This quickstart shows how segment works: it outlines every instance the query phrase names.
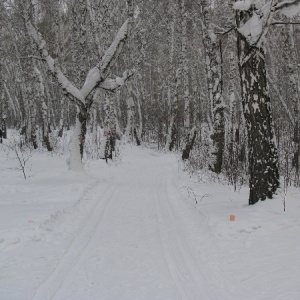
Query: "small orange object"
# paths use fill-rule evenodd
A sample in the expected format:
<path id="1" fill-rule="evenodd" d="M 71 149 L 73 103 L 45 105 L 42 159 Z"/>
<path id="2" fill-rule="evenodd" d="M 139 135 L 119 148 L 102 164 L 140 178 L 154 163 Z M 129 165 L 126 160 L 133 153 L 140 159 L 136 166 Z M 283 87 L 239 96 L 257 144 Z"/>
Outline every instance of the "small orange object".
<path id="1" fill-rule="evenodd" d="M 230 221 L 233 222 L 235 221 L 235 215 L 230 215 Z"/>

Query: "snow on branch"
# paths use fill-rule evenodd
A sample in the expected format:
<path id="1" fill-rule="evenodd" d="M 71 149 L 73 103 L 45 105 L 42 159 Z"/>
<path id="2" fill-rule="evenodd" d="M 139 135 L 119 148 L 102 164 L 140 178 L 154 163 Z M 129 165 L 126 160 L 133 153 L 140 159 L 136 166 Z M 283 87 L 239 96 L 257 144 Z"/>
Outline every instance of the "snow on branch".
<path id="1" fill-rule="evenodd" d="M 285 0 L 275 5 L 273 8 L 274 11 L 280 11 L 280 13 L 288 17 L 292 17 L 300 13 L 300 0 Z"/>
<path id="2" fill-rule="evenodd" d="M 83 103 L 84 101 L 84 97 L 82 97 L 82 93 L 70 82 L 62 72 L 59 67 L 56 66 L 55 61 L 48 52 L 46 48 L 46 42 L 43 40 L 38 32 L 32 24 L 29 19 L 28 17 L 26 21 L 26 26 L 28 33 L 33 39 L 34 41 L 37 45 L 39 49 L 40 53 L 42 57 L 46 62 L 51 73 L 55 76 L 58 81 L 64 92 L 67 96 L 73 96 L 75 101 L 78 100 Z"/>
<path id="3" fill-rule="evenodd" d="M 249 44 L 250 46 L 254 45 L 258 46 L 259 41 L 263 38 L 269 23 L 271 19 L 271 2 L 273 1 L 270 1 L 262 7 L 259 11 L 253 13 L 251 17 L 243 26 L 238 29 L 238 32 L 244 36 Z"/>
<path id="4" fill-rule="evenodd" d="M 102 78 L 106 78 L 108 75 L 111 68 L 112 68 L 116 61 L 119 55 L 128 36 L 130 19 L 127 19 L 119 30 L 114 40 L 109 48 L 105 53 L 98 65 L 97 67 L 100 69 Z"/>
<path id="5" fill-rule="evenodd" d="M 265 35 L 268 30 L 268 26 L 271 24 L 272 14 L 278 11 L 286 16 L 291 17 L 299 13 L 300 13 L 300 0 L 285 0 L 273 5 L 273 1 L 269 1 L 264 4 L 263 5 L 263 1 L 249 0 L 242 0 L 234 3 L 233 7 L 235 10 L 246 11 L 250 11 L 251 7 L 255 8 L 252 15 L 246 23 L 238 29 L 238 32 L 245 37 L 249 45 L 253 46 L 260 47 Z"/>
<path id="6" fill-rule="evenodd" d="M 122 48 L 127 38 L 129 28 L 128 23 L 129 25 L 129 19 L 127 19 L 119 30 L 114 40 L 109 48 L 106 52 L 97 66 L 93 68 L 89 71 L 84 84 L 80 92 L 84 100 L 92 91 L 96 87 L 100 84 L 101 88 L 109 90 L 113 90 L 120 86 L 120 82 L 116 79 L 109 79 L 105 78 L 108 76 L 110 70 L 113 66 L 122 50 Z M 123 75 L 124 78 L 125 71 Z"/>
<path id="7" fill-rule="evenodd" d="M 132 16 L 126 20 L 119 30 L 114 40 L 96 67 L 92 68 L 88 73 L 82 89 L 80 90 L 73 85 L 66 77 L 55 63 L 55 61 L 48 52 L 46 48 L 46 43 L 42 38 L 40 34 L 30 21 L 29 17 L 25 15 L 26 19 L 26 27 L 29 34 L 37 45 L 39 49 L 42 59 L 46 61 L 49 69 L 58 81 L 64 92 L 68 96 L 73 96 L 72 99 L 79 105 L 84 104 L 86 99 L 91 92 L 98 86 L 104 89 L 112 91 L 124 84 L 127 79 L 133 75 L 133 71 L 124 72 L 122 78 L 118 77 L 115 79 L 106 79 L 111 69 L 114 65 L 118 57 L 121 52 L 128 35 Z"/>
<path id="8" fill-rule="evenodd" d="M 292 6 L 294 5 L 298 5 L 300 4 L 300 0 L 286 0 L 282 1 L 274 6 L 274 10 L 277 10 L 288 7 L 292 5 Z"/>
<path id="9" fill-rule="evenodd" d="M 245 0 L 241 1 L 238 1 L 233 4 L 233 9 L 243 11 L 249 10 L 249 9 L 251 5 L 251 1 L 249 0 Z"/>
<path id="10" fill-rule="evenodd" d="M 113 91 L 122 86 L 123 86 L 127 79 L 128 80 L 134 74 L 135 70 L 128 70 L 124 72 L 122 77 L 117 77 L 114 79 L 107 78 L 106 80 L 100 83 L 100 87 L 104 89 L 109 91 Z"/>
<path id="11" fill-rule="evenodd" d="M 86 79 L 82 88 L 81 91 L 83 98 L 86 98 L 91 92 L 99 83 L 101 79 L 100 76 L 100 71 L 98 67 L 93 67 L 88 73 Z"/>

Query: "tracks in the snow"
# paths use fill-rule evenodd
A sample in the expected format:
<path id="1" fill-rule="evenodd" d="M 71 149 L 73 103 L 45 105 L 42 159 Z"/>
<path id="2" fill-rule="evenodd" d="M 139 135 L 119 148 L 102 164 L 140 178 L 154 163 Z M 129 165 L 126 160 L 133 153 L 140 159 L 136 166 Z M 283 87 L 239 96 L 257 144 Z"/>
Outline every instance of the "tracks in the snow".
<path id="1" fill-rule="evenodd" d="M 171 178 L 165 174 L 165 176 L 159 176 L 157 183 L 156 199 L 155 197 L 158 218 L 159 222 L 159 228 L 161 243 L 165 261 L 168 267 L 171 276 L 175 284 L 181 299 L 216 299 L 214 297 L 207 287 L 207 283 L 202 273 L 192 256 L 177 220 L 172 201 L 168 194 L 168 184 L 170 184 Z"/>
<path id="2" fill-rule="evenodd" d="M 107 208 L 114 194 L 116 189 L 112 182 L 111 184 L 110 182 L 102 194 L 95 198 L 95 195 L 92 194 L 96 192 L 97 186 L 90 190 L 84 195 L 83 199 L 91 197 L 95 199 L 95 202 L 84 220 L 81 228 L 68 247 L 59 263 L 46 279 L 40 284 L 32 297 L 32 300 L 42 300 L 53 299 L 63 284 L 67 276 L 72 270 L 75 265 L 84 252 L 87 247 L 100 223 Z"/>
<path id="3" fill-rule="evenodd" d="M 93 245 L 97 245 L 101 227 L 111 229 L 109 234 L 103 229 L 102 240 L 107 242 L 101 245 L 103 261 L 114 263 L 115 268 L 103 268 L 103 264 L 95 269 L 92 276 L 98 276 L 103 279 L 106 274 L 113 275 L 114 281 L 128 290 L 119 289 L 118 293 L 114 294 L 114 288 L 108 280 L 107 285 L 100 283 L 95 290 L 99 291 L 101 285 L 101 295 L 105 300 L 105 295 L 132 295 L 129 287 L 136 289 L 135 295 L 139 295 L 138 291 L 143 289 L 143 285 L 157 296 L 166 295 L 167 299 L 177 294 L 179 299 L 215 299 L 199 266 L 199 259 L 195 258 L 187 243 L 180 221 L 180 207 L 184 208 L 178 197 L 172 198 L 170 194 L 176 194 L 176 188 L 172 182 L 173 174 L 171 168 L 173 161 L 165 163 L 161 157 L 151 159 L 151 164 L 143 162 L 146 157 L 138 162 L 131 165 L 121 173 L 116 173 L 113 181 L 107 184 L 106 188 L 96 186 L 87 193 L 83 199 L 92 198 L 93 204 L 88 211 L 76 236 L 69 245 L 60 261 L 49 276 L 41 283 L 32 298 L 33 300 L 61 299 L 65 292 L 72 296 L 76 293 L 76 284 L 80 284 L 80 275 L 75 273 L 83 268 L 86 275 L 89 270 L 85 270 L 86 262 L 91 255 L 90 251 Z M 156 276 L 163 280 L 160 294 L 156 293 L 155 289 Z M 74 273 L 75 283 L 71 286 L 75 288 L 74 292 L 68 288 L 73 277 L 72 272 Z M 152 281 L 145 275 L 150 268 L 152 273 Z M 98 293 L 86 299 L 99 299 Z M 119 274 L 131 276 L 131 282 Z M 88 285 L 78 290 L 89 289 Z M 151 242 L 145 237 L 147 232 Z M 122 238 L 127 232 L 130 236 Z M 165 262 L 159 266 L 158 262 Z M 173 293 L 176 286 L 177 293 Z M 92 281 L 98 281 L 96 277 Z M 152 256 L 147 257 L 150 252 Z"/>

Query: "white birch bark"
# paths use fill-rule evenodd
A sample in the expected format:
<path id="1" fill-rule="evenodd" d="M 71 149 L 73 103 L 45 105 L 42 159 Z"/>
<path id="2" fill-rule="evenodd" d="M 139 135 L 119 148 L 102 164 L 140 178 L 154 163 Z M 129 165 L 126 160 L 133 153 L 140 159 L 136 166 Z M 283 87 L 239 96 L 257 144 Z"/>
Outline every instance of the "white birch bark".
<path id="1" fill-rule="evenodd" d="M 81 89 L 79 89 L 73 84 L 67 78 L 59 67 L 58 67 L 56 62 L 51 56 L 46 48 L 46 43 L 31 22 L 25 10 L 24 15 L 27 31 L 28 33 L 38 46 L 41 56 L 46 62 L 51 73 L 57 80 L 66 96 L 77 105 L 78 111 L 78 119 L 81 124 L 81 131 L 80 140 L 76 141 L 78 142 L 82 159 L 83 152 L 83 148 L 86 130 L 86 125 L 88 114 L 93 102 L 93 97 L 89 97 L 97 87 L 101 87 L 103 89 L 113 90 L 124 84 L 124 81 L 133 74 L 130 72 L 124 72 L 123 77 L 114 79 L 107 78 L 119 55 L 127 38 L 133 15 L 133 11 L 132 0 L 127 0 L 129 8 L 129 18 L 124 23 L 118 32 L 117 35 L 107 50 L 102 58 L 94 68 L 90 69 L 86 77 Z M 80 71 L 80 77 L 83 78 L 84 69 L 81 66 Z M 83 8 L 84 1 L 80 0 L 79 8 Z M 85 36 L 81 41 L 81 46 L 83 46 L 85 42 Z M 85 29 L 82 29 L 83 33 L 87 33 Z M 75 164 L 70 163 L 70 167 L 74 166 Z M 81 50 L 84 51 L 83 47 Z M 86 57 L 85 54 L 82 56 Z"/>
<path id="2" fill-rule="evenodd" d="M 75 127 L 72 138 L 70 147 L 70 151 L 69 166 L 70 170 L 75 171 L 83 171 L 83 166 L 81 162 L 80 144 L 79 142 L 81 139 L 81 132 L 82 130 L 81 125 L 82 127 L 81 123 L 77 117 Z"/>
<path id="3" fill-rule="evenodd" d="M 177 14 L 177 4 L 175 3 L 170 5 L 170 11 L 172 15 L 172 19 L 169 25 L 168 31 L 169 31 L 170 50 L 168 60 L 169 65 L 168 72 L 168 85 L 167 89 L 168 89 L 167 93 L 169 109 L 169 119 L 168 130 L 166 140 L 165 151 L 171 151 L 173 150 L 178 138 L 176 121 L 178 112 L 178 92 L 179 88 L 181 71 L 181 67 L 175 71 L 175 81 L 173 77 L 174 73 L 174 66 L 175 44 L 175 25 Z"/>
<path id="4" fill-rule="evenodd" d="M 126 100 L 127 106 L 127 124 L 125 133 L 127 141 L 133 143 L 134 137 L 134 132 L 135 109 L 135 105 L 132 97 L 129 92 L 129 98 L 128 96 Z"/>
<path id="5" fill-rule="evenodd" d="M 298 82 L 299 82 L 297 62 L 297 55 L 295 47 L 294 32 L 293 24 L 286 25 L 286 34 L 284 54 L 286 63 L 286 70 L 288 78 L 287 87 L 287 93 L 286 93 L 289 103 L 293 103 L 294 117 L 294 134 L 293 138 L 294 146 L 294 152 L 292 164 L 295 169 L 296 179 L 297 184 L 300 184 L 299 180 L 300 178 L 300 116 L 300 92 Z"/>
<path id="6" fill-rule="evenodd" d="M 34 71 L 36 74 L 39 87 L 39 99 L 41 102 L 41 107 L 42 111 L 41 115 L 42 123 L 42 139 L 48 151 L 52 151 L 52 146 L 50 140 L 49 132 L 50 124 L 49 111 L 48 106 L 46 102 L 45 85 L 43 77 L 40 70 L 38 68 L 36 64 L 34 62 Z"/>
<path id="7" fill-rule="evenodd" d="M 181 49 L 182 71 L 182 85 L 183 89 L 184 111 L 184 131 L 185 137 L 188 135 L 190 127 L 190 97 L 189 84 L 188 63 L 189 63 L 187 53 L 187 17 L 186 4 L 186 0 L 181 0 L 181 31 L 182 29 L 181 36 Z"/>
<path id="8" fill-rule="evenodd" d="M 223 157 L 225 141 L 225 133 L 224 106 L 223 95 L 221 61 L 221 51 L 219 41 L 213 30 L 209 12 L 209 4 L 207 0 L 201 0 L 202 16 L 202 22 L 203 42 L 205 50 L 205 55 L 206 71 L 209 101 L 211 112 L 209 118 L 212 122 L 212 134 L 211 132 L 212 145 L 210 152 L 211 161 L 209 166 L 212 171 L 216 173 L 220 173 L 222 169 Z"/>

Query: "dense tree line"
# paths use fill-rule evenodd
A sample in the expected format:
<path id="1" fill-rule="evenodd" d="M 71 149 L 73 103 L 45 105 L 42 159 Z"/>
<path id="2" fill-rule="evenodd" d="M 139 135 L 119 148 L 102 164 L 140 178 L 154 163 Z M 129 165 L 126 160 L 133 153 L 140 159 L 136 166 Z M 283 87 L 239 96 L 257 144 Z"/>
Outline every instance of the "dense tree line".
<path id="1" fill-rule="evenodd" d="M 166 151 L 180 151 L 190 171 L 205 169 L 214 174 L 222 174 L 235 186 L 250 181 L 250 204 L 272 197 L 279 185 L 279 175 L 284 175 L 289 184 L 299 186 L 300 133 L 299 122 L 300 100 L 299 55 L 300 43 L 299 0 L 280 1 L 160 0 L 145 1 L 141 0 L 52 0 L 8 0 L 1 2 L 0 88 L 1 102 L 1 122 L 4 133 L 7 126 L 20 130 L 23 143 L 35 148 L 44 148 L 50 151 L 55 150 L 55 138 L 62 137 L 64 132 L 75 126 L 75 135 L 72 148 L 79 158 L 91 150 L 83 147 L 101 147 L 100 157 L 108 158 L 114 149 L 115 139 L 121 137 L 137 144 L 150 143 Z M 86 137 L 87 131 L 91 132 L 91 142 L 87 144 Z"/>

